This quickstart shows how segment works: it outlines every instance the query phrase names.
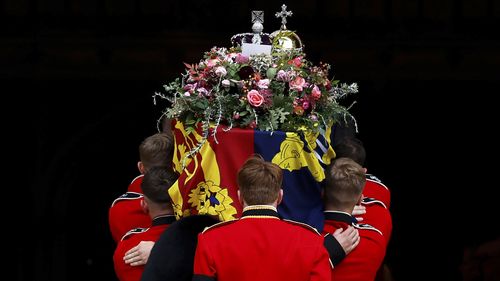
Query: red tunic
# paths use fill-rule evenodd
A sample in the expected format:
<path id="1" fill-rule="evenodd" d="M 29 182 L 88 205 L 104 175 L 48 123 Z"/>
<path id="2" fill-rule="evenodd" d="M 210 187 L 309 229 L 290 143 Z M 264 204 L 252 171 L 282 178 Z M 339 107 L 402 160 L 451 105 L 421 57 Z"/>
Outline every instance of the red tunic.
<path id="1" fill-rule="evenodd" d="M 325 211 L 325 218 L 324 233 L 333 233 L 336 229 L 341 228 L 346 229 L 348 225 L 352 225 L 359 230 L 360 241 L 357 247 L 345 257 L 343 261 L 336 266 L 332 271 L 332 280 L 353 281 L 372 281 L 376 278 L 377 271 L 384 259 L 386 250 L 386 240 L 378 229 L 365 224 L 358 224 L 354 223 L 355 219 L 347 213 L 331 211 Z"/>
<path id="2" fill-rule="evenodd" d="M 144 175 L 141 174 L 132 180 L 132 181 L 129 185 L 127 191 L 130 192 L 143 193 L 141 185 L 143 180 Z"/>
<path id="3" fill-rule="evenodd" d="M 385 204 L 379 200 L 372 198 L 367 197 L 362 200 L 361 204 L 366 207 L 366 213 L 361 216 L 363 219 L 362 223 L 365 223 L 373 226 L 381 231 L 386 239 L 388 244 L 392 233 L 392 218 L 389 209 L 385 208 Z"/>
<path id="4" fill-rule="evenodd" d="M 391 197 L 390 191 L 387 186 L 384 185 L 381 180 L 376 177 L 375 176 L 370 174 L 366 174 L 366 183 L 363 191 L 363 195 L 366 197 L 374 198 L 381 201 L 385 206 L 388 209 L 390 209 Z"/>
<path id="5" fill-rule="evenodd" d="M 108 215 L 110 231 L 114 241 L 118 243 L 125 234 L 130 230 L 136 228 L 147 228 L 151 226 L 151 218 L 143 210 L 141 206 L 141 202 L 143 199 L 143 195 L 135 192 L 127 192 L 115 200 L 109 210 Z"/>
<path id="6" fill-rule="evenodd" d="M 315 229 L 303 224 L 279 219 L 277 212 L 271 206 L 252 206 L 245 209 L 240 219 L 218 224 L 199 234 L 194 263 L 194 275 L 193 280 L 213 280 L 224 281 L 228 280 L 249 281 L 261 280 L 288 281 L 311 280 L 315 281 L 324 280 L 331 280 L 331 264 L 326 250 L 323 245 L 323 238 Z"/>
<path id="7" fill-rule="evenodd" d="M 175 221 L 175 216 L 171 215 L 167 216 L 161 216 L 154 219 L 151 228 L 139 228 L 129 231 L 118 244 L 113 256 L 114 267 L 116 275 L 120 281 L 140 281 L 144 269 L 144 265 L 138 266 L 130 266 L 129 264 L 125 264 L 123 258 L 126 252 L 137 245 L 142 241 L 151 241 L 156 242 L 165 229 L 173 222 Z"/>

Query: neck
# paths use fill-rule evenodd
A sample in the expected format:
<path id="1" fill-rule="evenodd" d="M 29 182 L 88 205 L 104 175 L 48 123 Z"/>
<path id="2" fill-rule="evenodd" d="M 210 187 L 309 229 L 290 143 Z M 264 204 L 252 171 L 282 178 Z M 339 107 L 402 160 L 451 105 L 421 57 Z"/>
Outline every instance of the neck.
<path id="1" fill-rule="evenodd" d="M 345 206 L 344 207 L 332 205 L 325 205 L 325 211 L 335 211 L 344 212 L 350 214 L 352 214 L 354 207 L 354 206 L 349 207 Z"/>
<path id="2" fill-rule="evenodd" d="M 243 206 L 241 207 L 245 208 L 255 206 L 270 206 L 275 208 L 276 210 L 278 205 L 277 202 L 278 201 L 272 202 L 274 203 L 264 204 L 260 204 L 248 205 L 244 200 L 243 202 Z"/>
<path id="3" fill-rule="evenodd" d="M 173 209 L 164 209 L 160 210 L 150 209 L 149 211 L 149 215 L 151 218 L 152 219 L 156 218 L 154 217 L 169 215 L 174 215 Z"/>

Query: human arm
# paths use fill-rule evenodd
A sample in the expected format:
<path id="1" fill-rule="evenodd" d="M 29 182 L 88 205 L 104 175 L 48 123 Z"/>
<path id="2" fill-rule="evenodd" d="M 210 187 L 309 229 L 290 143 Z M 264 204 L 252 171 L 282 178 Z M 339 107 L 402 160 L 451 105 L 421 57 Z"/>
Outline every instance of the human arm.
<path id="1" fill-rule="evenodd" d="M 207 247 L 205 240 L 203 238 L 203 234 L 198 234 L 198 242 L 196 248 L 194 259 L 194 265 L 193 276 L 192 281 L 207 281 L 211 280 L 215 281 L 217 273 L 213 264 L 213 260 L 211 257 L 210 252 Z"/>

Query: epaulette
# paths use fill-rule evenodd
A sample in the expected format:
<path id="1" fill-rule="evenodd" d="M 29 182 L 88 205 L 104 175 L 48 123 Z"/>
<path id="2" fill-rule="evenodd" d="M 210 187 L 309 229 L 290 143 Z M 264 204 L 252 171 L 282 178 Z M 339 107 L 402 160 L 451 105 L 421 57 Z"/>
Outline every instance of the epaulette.
<path id="1" fill-rule="evenodd" d="M 300 226 L 316 233 L 320 235 L 321 235 L 316 228 L 313 227 L 309 225 L 304 223 L 291 220 L 285 219 L 282 220 L 286 222 L 287 222 Z"/>
<path id="2" fill-rule="evenodd" d="M 368 224 L 353 223 L 353 226 L 358 229 L 370 230 L 378 232 L 380 235 L 384 235 L 383 234 L 381 231 L 374 227 Z"/>
<path id="3" fill-rule="evenodd" d="M 120 239 L 123 240 L 134 234 L 142 233 L 147 231 L 150 228 L 135 228 L 130 230 Z"/>
<path id="4" fill-rule="evenodd" d="M 383 206 L 383 207 L 387 209 L 387 206 L 381 201 L 374 198 L 368 197 L 366 197 L 362 199 L 361 203 L 365 205 L 375 204 L 379 204 Z"/>
<path id="5" fill-rule="evenodd" d="M 371 174 L 366 174 L 366 175 L 365 179 L 370 181 L 375 182 L 381 185 L 388 190 L 389 189 L 380 179 L 375 176 Z"/>
<path id="6" fill-rule="evenodd" d="M 132 184 L 138 179 L 144 177 L 144 175 L 142 174 L 137 176 L 130 182 L 129 186 L 130 185 Z"/>
<path id="7" fill-rule="evenodd" d="M 119 197 L 114 200 L 111 206 L 114 206 L 115 204 L 116 203 L 123 200 L 132 200 L 140 198 L 144 197 L 143 196 L 142 194 L 134 192 L 126 192 Z"/>
<path id="8" fill-rule="evenodd" d="M 232 223 L 238 221 L 237 219 L 233 219 L 233 220 L 224 221 L 216 223 L 213 225 L 205 227 L 203 231 L 201 232 L 204 233 L 209 230 L 211 230 L 218 227 L 229 224 L 230 223 Z"/>

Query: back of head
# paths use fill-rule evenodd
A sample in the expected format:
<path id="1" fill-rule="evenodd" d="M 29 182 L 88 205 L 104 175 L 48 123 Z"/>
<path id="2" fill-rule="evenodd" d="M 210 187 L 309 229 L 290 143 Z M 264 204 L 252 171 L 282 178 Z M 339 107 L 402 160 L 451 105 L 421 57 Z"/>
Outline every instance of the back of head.
<path id="1" fill-rule="evenodd" d="M 255 155 L 246 160 L 246 161 L 240 169 L 238 173 L 238 184 L 241 195 L 248 206 L 249 205 L 270 204 L 277 200 L 282 186 L 283 175 L 280 167 L 272 163 L 265 161 L 260 155 Z"/>
<path id="2" fill-rule="evenodd" d="M 174 145 L 173 141 L 173 137 L 171 134 L 163 133 L 159 133 L 152 135 L 143 140 L 139 147 L 139 153 L 140 159 L 144 166 L 146 170 L 156 166 L 161 167 L 170 168 L 172 164 L 173 152 Z"/>
<path id="3" fill-rule="evenodd" d="M 165 205 L 165 203 L 170 203 L 170 197 L 168 193 L 168 189 L 174 184 L 178 177 L 176 173 L 167 169 L 163 167 L 151 167 L 145 174 L 141 186 L 143 192 L 145 197 L 149 200 L 157 204 L 161 205 Z"/>
<path id="4" fill-rule="evenodd" d="M 349 158 L 353 160 L 360 165 L 364 167 L 366 156 L 366 152 L 362 142 L 355 137 L 347 137 L 338 141 L 333 147 L 336 154 L 336 158 L 340 158 L 344 157 Z"/>
<path id="5" fill-rule="evenodd" d="M 325 209 L 333 209 L 341 211 L 351 212 L 354 206 L 360 198 L 366 181 L 364 168 L 349 158 L 337 158 L 326 170 L 326 178 L 324 182 L 324 191 Z"/>

